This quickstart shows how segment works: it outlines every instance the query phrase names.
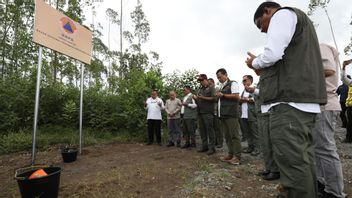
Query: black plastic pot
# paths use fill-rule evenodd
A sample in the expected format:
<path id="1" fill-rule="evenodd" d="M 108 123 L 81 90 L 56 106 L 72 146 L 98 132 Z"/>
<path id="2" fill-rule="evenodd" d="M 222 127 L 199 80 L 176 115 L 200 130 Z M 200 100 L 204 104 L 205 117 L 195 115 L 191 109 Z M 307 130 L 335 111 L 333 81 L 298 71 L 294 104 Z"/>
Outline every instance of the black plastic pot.
<path id="1" fill-rule="evenodd" d="M 20 169 L 16 171 L 15 179 L 17 180 L 20 191 L 22 198 L 32 198 L 36 197 L 45 198 L 54 198 L 58 197 L 58 193 L 60 181 L 60 177 L 61 169 L 60 167 L 29 167 Z M 29 179 L 30 175 L 37 170 L 42 169 L 49 175 L 42 177 L 33 179 Z"/>
<path id="2" fill-rule="evenodd" d="M 68 163 L 76 161 L 77 157 L 78 149 L 75 147 L 68 147 L 70 148 L 65 148 L 61 150 L 62 158 L 63 156 L 63 161 L 66 163 Z"/>

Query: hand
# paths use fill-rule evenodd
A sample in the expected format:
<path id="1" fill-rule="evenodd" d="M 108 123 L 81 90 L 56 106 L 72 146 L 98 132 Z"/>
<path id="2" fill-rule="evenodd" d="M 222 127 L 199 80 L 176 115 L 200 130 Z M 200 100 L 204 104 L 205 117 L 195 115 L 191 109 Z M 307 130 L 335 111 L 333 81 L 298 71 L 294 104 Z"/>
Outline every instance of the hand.
<path id="1" fill-rule="evenodd" d="M 147 107 L 147 103 L 145 101 L 144 103 L 144 107 Z"/>
<path id="2" fill-rule="evenodd" d="M 199 96 L 193 95 L 193 99 L 196 100 L 200 99 L 199 98 Z"/>
<path id="3" fill-rule="evenodd" d="M 253 60 L 257 57 L 250 52 L 247 52 L 247 54 L 249 57 L 248 56 L 245 62 L 250 69 L 254 69 L 252 65 Z"/>
<path id="4" fill-rule="evenodd" d="M 161 102 L 160 102 L 157 103 L 161 108 L 162 104 Z"/>
<path id="5" fill-rule="evenodd" d="M 245 90 L 250 93 L 253 93 L 255 91 L 255 87 L 245 86 Z"/>
<path id="6" fill-rule="evenodd" d="M 184 102 L 183 101 L 182 106 L 187 106 L 187 104 L 188 103 Z"/>
<path id="7" fill-rule="evenodd" d="M 215 95 L 218 97 L 220 97 L 220 98 L 224 96 L 224 94 L 223 93 L 218 91 Z"/>
<path id="8" fill-rule="evenodd" d="M 345 70 L 345 67 L 350 64 L 352 63 L 352 59 L 348 60 L 343 61 L 343 70 Z"/>
<path id="9" fill-rule="evenodd" d="M 240 99 L 244 102 L 248 102 L 250 100 L 246 97 L 242 97 L 242 99 Z"/>

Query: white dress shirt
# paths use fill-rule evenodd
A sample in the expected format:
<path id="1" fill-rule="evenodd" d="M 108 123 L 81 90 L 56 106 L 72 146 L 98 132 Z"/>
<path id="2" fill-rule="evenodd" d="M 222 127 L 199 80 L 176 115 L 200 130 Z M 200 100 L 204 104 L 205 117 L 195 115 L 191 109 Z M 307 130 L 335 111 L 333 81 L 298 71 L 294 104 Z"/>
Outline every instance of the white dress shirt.
<path id="1" fill-rule="evenodd" d="M 267 42 L 264 48 L 264 52 L 254 59 L 252 63 L 253 68 L 258 69 L 269 67 L 273 65 L 278 61 L 282 59 L 285 50 L 291 41 L 293 36 L 295 32 L 297 21 L 297 16 L 294 11 L 287 9 L 283 9 L 276 12 L 271 18 L 267 33 Z M 266 105 L 261 105 L 261 110 L 263 114 L 269 111 L 271 107 L 275 106 L 282 103 L 285 103 L 297 109 L 305 112 L 316 113 L 320 113 L 320 105 L 315 103 L 305 103 L 283 102 L 279 102 Z"/>

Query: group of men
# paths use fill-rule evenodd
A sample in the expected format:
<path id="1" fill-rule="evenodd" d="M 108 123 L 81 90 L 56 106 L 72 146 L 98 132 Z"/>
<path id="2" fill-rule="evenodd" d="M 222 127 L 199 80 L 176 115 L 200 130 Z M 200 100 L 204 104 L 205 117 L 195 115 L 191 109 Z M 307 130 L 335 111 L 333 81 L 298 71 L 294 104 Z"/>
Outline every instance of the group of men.
<path id="1" fill-rule="evenodd" d="M 241 141 L 239 133 L 239 119 L 242 130 L 242 137 L 248 141 L 248 148 L 244 151 L 256 155 L 261 151 L 263 155 L 265 170 L 261 173 L 263 177 L 280 178 L 280 185 L 278 197 L 300 198 L 331 197 L 345 197 L 341 162 L 337 151 L 334 133 L 338 113 L 341 109 L 336 91 L 338 84 L 339 62 L 337 50 L 328 45 L 319 43 L 314 26 L 306 14 L 297 8 L 283 7 L 274 2 L 267 1 L 261 4 L 255 12 L 253 21 L 260 31 L 267 34 L 267 41 L 262 54 L 256 56 L 249 52 L 246 61 L 247 66 L 259 76 L 259 82 L 256 87 L 252 86 L 253 78 L 249 75 L 242 77 L 245 90 L 240 96 L 238 83 L 229 79 L 225 69 L 219 69 L 216 73 L 220 85 L 215 88 L 205 74 L 199 75 L 198 80 L 202 86 L 198 94 L 192 94 L 189 86 L 184 88 L 185 96 L 182 101 L 171 97 L 175 92 L 170 93 L 170 99 L 166 102 L 165 109 L 168 115 L 168 121 L 169 131 L 182 131 L 178 128 L 181 117 L 183 124 L 183 135 L 185 139 L 185 143 L 182 147 L 195 146 L 194 131 L 195 121 L 197 117 L 202 143 L 200 152 L 206 152 L 210 155 L 215 153 L 215 139 L 214 124 L 219 127 L 221 132 L 224 136 L 228 149 L 228 155 L 219 158 L 223 161 L 236 165 L 241 164 Z M 350 87 L 346 101 L 348 119 L 345 124 L 347 128 L 346 142 L 352 142 L 352 109 L 352 90 Z M 158 97 L 146 102 L 149 120 L 153 102 L 160 111 L 165 107 Z M 341 77 L 346 86 L 352 86 L 352 80 L 346 77 L 345 67 L 350 64 L 352 60 L 343 61 Z M 180 133 L 176 132 L 176 145 L 181 146 Z M 160 131 L 160 122 L 149 122 Z M 149 143 L 153 141 L 148 119 Z M 175 140 L 170 137 L 169 145 L 173 145 Z M 159 135 L 157 142 L 162 143 Z"/>

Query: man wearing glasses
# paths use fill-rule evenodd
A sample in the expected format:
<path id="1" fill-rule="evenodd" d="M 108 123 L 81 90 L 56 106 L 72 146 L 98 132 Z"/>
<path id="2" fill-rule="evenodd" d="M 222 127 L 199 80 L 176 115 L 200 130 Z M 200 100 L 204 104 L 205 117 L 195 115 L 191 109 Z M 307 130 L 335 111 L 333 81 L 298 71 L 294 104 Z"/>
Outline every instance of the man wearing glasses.
<path id="1" fill-rule="evenodd" d="M 302 11 L 296 8 L 286 7 L 281 8 L 280 5 L 274 2 L 264 2 L 257 9 L 254 15 L 254 22 L 260 31 L 267 34 L 267 41 L 262 54 L 256 56 L 249 52 L 246 63 L 249 68 L 256 70 L 261 70 L 260 85 L 260 96 L 263 101 L 261 108 L 263 114 L 269 111 L 269 123 L 270 137 L 273 147 L 274 159 L 280 170 L 280 180 L 282 187 L 279 197 L 300 198 L 313 198 L 317 197 L 317 188 L 314 159 L 314 153 L 312 141 L 312 129 L 314 126 L 316 113 L 320 113 L 320 104 L 326 104 L 327 100 L 327 95 L 325 85 L 325 80 L 318 39 L 315 31 L 314 26 L 308 16 Z"/>

